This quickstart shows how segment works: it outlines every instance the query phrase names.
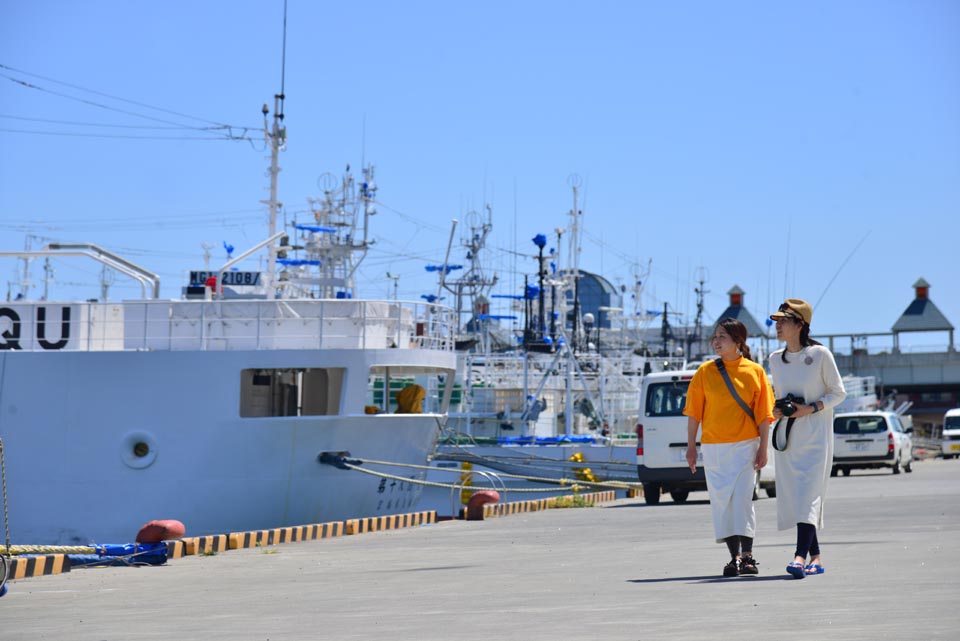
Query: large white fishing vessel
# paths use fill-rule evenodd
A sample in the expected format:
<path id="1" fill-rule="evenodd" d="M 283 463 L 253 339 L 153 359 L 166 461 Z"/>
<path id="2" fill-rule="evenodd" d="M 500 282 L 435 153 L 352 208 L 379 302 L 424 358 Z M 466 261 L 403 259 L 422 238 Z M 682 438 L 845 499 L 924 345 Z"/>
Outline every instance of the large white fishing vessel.
<path id="1" fill-rule="evenodd" d="M 354 297 L 353 274 L 366 246 L 366 220 L 373 203 L 372 169 L 358 186 L 349 176 L 312 205 L 313 218 L 289 233 L 276 232 L 278 152 L 283 147 L 282 95 L 278 95 L 272 129 L 264 128 L 272 149 L 269 238 L 214 270 L 194 272 L 181 300 L 160 300 L 159 277 L 95 245 L 50 245 L 39 251 L 2 253 L 22 259 L 79 256 L 94 259 L 142 283 L 143 300 L 67 302 L 16 300 L 0 303 L 0 432 L 4 456 L 6 515 L 13 544 L 67 544 L 132 540 L 141 524 L 154 519 L 178 519 L 191 535 L 260 529 L 411 511 L 419 499 L 420 485 L 341 469 L 324 461 L 340 456 L 423 465 L 435 447 L 453 386 L 455 318 L 447 308 L 415 302 L 361 300 Z M 235 271 L 233 267 L 260 249 L 267 253 L 266 270 Z M 411 404 L 388 393 L 397 378 L 411 386 Z M 436 395 L 425 413 L 421 404 L 426 391 Z M 424 477 L 420 470 L 408 472 L 410 480 Z"/>

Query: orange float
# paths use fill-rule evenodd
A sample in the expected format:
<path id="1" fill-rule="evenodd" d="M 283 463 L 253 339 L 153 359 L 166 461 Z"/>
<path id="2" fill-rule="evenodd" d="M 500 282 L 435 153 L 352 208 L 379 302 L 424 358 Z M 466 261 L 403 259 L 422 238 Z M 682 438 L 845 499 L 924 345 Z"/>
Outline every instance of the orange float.
<path id="1" fill-rule="evenodd" d="M 487 504 L 499 502 L 500 496 L 498 492 L 493 490 L 481 490 L 474 493 L 467 503 L 466 520 L 483 520 L 483 506 Z"/>
<path id="2" fill-rule="evenodd" d="M 185 527 L 183 523 L 177 520 L 153 520 L 142 526 L 138 532 L 135 541 L 138 543 L 158 543 L 165 540 L 173 540 L 181 538 L 185 535 Z"/>

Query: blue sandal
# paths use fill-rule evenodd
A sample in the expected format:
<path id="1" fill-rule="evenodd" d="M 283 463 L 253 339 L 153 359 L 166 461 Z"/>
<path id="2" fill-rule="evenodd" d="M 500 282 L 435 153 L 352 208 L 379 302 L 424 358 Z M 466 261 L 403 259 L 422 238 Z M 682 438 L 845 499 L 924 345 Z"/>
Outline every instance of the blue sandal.
<path id="1" fill-rule="evenodd" d="M 804 570 L 805 574 L 810 575 L 817 575 L 825 573 L 825 569 L 822 565 L 814 563 L 805 566 Z"/>
<path id="2" fill-rule="evenodd" d="M 787 573 L 794 577 L 796 579 L 803 579 L 805 576 L 805 569 L 803 564 L 799 562 L 790 562 L 786 568 Z"/>

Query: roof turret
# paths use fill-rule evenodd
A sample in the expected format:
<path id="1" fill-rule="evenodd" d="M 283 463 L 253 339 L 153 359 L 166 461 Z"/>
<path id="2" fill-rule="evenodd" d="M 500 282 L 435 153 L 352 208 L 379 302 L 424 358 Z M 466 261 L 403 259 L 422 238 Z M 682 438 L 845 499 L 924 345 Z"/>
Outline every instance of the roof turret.
<path id="1" fill-rule="evenodd" d="M 737 285 L 735 285 L 728 291 L 729 299 L 729 306 L 718 317 L 718 321 L 727 318 L 733 318 L 744 324 L 751 338 L 752 337 L 767 337 L 767 330 L 760 325 L 746 308 L 743 303 L 746 292 Z"/>

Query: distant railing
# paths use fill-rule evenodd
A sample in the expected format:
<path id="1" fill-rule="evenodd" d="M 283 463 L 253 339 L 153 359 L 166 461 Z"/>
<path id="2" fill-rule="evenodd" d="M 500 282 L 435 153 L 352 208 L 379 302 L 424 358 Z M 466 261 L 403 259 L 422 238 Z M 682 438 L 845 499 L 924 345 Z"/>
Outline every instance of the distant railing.
<path id="1" fill-rule="evenodd" d="M 951 349 L 951 335 L 940 332 L 931 331 L 919 333 L 902 332 L 897 335 L 892 332 L 875 332 L 840 334 L 811 335 L 812 338 L 824 344 L 836 355 L 855 355 L 893 353 L 942 353 Z M 940 334 L 944 336 L 941 342 L 929 342 L 935 339 L 931 334 Z"/>
<path id="2" fill-rule="evenodd" d="M 0 305 L 0 350 L 48 351 L 201 350 L 366 349 L 417 349 L 453 351 L 455 334 L 455 313 L 448 308 L 415 302 L 355 300 L 263 300 L 185 301 L 141 300 L 116 303 L 65 303 L 16 301 Z"/>

